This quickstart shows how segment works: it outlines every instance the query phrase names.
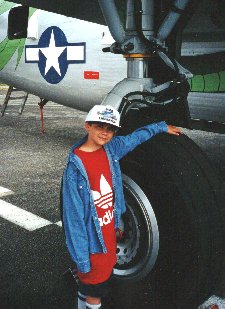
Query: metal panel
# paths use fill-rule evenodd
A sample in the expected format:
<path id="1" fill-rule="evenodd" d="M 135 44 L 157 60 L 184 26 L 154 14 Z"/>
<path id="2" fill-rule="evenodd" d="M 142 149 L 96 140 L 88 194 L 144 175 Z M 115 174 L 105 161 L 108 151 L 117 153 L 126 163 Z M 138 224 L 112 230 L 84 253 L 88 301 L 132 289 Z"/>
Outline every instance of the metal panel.
<path id="1" fill-rule="evenodd" d="M 105 24 L 104 18 L 103 16 L 97 0 L 63 0 L 65 1 L 59 0 L 47 0 L 49 1 L 43 0 L 9 0 L 9 2 L 13 2 L 44 10 L 60 14 L 67 16 L 76 18 L 101 24 Z"/>

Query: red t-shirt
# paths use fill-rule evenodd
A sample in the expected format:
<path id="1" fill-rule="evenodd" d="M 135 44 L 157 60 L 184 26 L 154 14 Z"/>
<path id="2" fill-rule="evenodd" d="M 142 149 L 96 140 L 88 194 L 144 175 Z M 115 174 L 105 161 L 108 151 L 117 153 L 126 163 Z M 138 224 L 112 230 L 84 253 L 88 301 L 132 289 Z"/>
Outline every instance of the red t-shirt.
<path id="1" fill-rule="evenodd" d="M 114 224 L 114 218 L 113 197 L 111 173 L 107 156 L 103 147 L 93 152 L 86 152 L 77 148 L 74 152 L 82 161 L 87 173 L 99 221 L 102 231 L 104 242 L 108 253 L 98 253 L 90 255 L 91 269 L 90 273 L 82 273 L 78 272 L 78 276 L 83 283 L 90 284 L 97 284 L 106 281 L 110 277 L 113 268 L 116 262 L 116 236 Z"/>

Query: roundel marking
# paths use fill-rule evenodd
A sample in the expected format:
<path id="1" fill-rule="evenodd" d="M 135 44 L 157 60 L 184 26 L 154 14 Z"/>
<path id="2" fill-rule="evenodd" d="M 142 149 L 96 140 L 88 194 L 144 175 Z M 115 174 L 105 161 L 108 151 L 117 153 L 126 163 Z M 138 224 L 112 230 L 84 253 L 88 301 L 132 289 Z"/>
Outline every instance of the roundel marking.
<path id="1" fill-rule="evenodd" d="M 85 63 L 86 59 L 85 52 L 86 54 L 86 46 L 85 42 L 77 43 L 68 43 L 65 34 L 59 27 L 53 26 L 46 29 L 42 34 L 39 41 L 38 45 L 26 45 L 25 54 L 25 61 L 28 63 L 37 63 L 42 76 L 48 83 L 53 84 L 57 84 L 65 77 L 69 64 L 78 63 Z"/>

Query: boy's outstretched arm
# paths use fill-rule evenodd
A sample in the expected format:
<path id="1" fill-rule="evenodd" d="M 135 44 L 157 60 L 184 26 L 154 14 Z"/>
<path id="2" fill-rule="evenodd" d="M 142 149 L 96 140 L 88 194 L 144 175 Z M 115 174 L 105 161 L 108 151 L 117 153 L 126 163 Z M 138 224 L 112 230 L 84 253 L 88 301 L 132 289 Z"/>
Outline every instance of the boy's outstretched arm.
<path id="1" fill-rule="evenodd" d="M 182 131 L 178 128 L 174 126 L 170 125 L 168 125 L 168 132 L 169 134 L 178 135 L 182 134 Z"/>
<path id="2" fill-rule="evenodd" d="M 167 125 L 166 122 L 162 121 L 163 122 L 154 123 L 147 125 L 143 127 L 139 128 L 132 133 L 125 136 L 115 136 L 109 143 L 109 147 L 112 147 L 114 154 L 116 154 L 118 159 L 119 160 L 129 152 L 131 151 L 139 145 L 143 143 L 148 140 L 155 135 L 161 133 L 167 133 L 175 135 L 179 135 L 182 133 L 180 129 L 176 127 L 171 125 Z"/>

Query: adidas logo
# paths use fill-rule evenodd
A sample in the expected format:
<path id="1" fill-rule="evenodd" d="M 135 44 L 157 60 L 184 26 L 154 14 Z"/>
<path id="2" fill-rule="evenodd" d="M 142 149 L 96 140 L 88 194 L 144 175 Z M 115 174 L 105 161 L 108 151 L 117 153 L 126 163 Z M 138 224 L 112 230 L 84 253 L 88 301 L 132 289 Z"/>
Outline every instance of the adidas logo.
<path id="1" fill-rule="evenodd" d="M 96 207 L 100 207 L 102 209 L 107 210 L 102 218 L 100 216 L 99 219 L 100 226 L 107 225 L 111 222 L 114 216 L 114 211 L 113 209 L 109 209 L 113 206 L 113 193 L 111 188 L 109 184 L 105 178 L 104 175 L 101 175 L 100 180 L 100 192 L 92 190 L 92 193 L 94 201 Z"/>
<path id="2" fill-rule="evenodd" d="M 110 211 L 109 209 L 108 211 L 106 211 L 105 215 L 101 218 L 99 218 L 99 220 L 100 226 L 107 225 L 111 222 L 114 216 L 114 210 Z"/>
<path id="3" fill-rule="evenodd" d="M 113 197 L 113 193 L 111 188 L 109 184 L 105 178 L 104 175 L 101 175 L 100 182 L 100 192 L 92 190 L 92 193 L 95 205 L 97 206 L 95 207 L 99 207 L 103 209 L 107 209 L 111 207 L 112 207 Z"/>

